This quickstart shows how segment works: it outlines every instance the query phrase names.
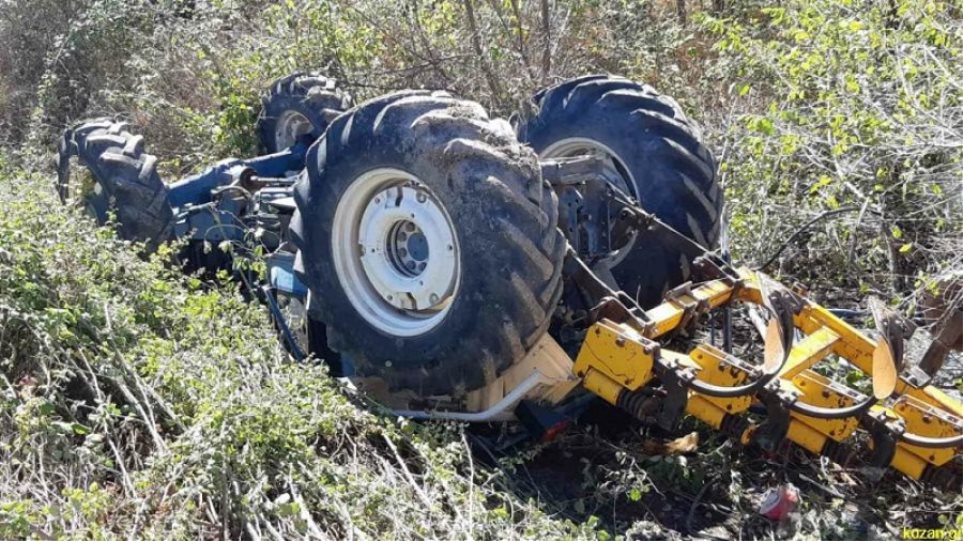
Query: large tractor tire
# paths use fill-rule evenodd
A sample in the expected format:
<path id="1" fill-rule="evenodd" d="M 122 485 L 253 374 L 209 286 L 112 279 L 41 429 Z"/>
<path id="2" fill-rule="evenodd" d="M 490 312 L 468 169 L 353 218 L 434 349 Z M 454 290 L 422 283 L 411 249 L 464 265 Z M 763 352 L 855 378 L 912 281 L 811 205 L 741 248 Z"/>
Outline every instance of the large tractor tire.
<path id="1" fill-rule="evenodd" d="M 351 106 L 350 97 L 338 88 L 334 80 L 316 74 L 296 72 L 272 83 L 269 90 L 262 98 L 262 109 L 256 128 L 261 148 L 267 154 L 279 152 L 292 146 L 302 138 L 306 137 L 313 141 L 317 140 L 324 132 L 331 120 Z"/>
<path id="2" fill-rule="evenodd" d="M 557 199 L 549 186 L 542 181 L 536 154 L 518 142 L 508 122 L 490 119 L 482 106 L 441 93 L 408 90 L 369 101 L 335 120 L 322 139 L 309 150 L 306 171 L 294 189 L 298 209 L 291 224 L 292 238 L 299 251 L 294 267 L 316 300 L 320 320 L 326 325 L 329 345 L 352 360 L 359 375 L 382 377 L 391 388 L 413 390 L 421 396 L 454 395 L 483 386 L 527 353 L 547 329 L 561 293 L 561 266 L 567 243 L 557 227 Z"/>
<path id="3" fill-rule="evenodd" d="M 110 213 L 115 213 L 118 236 L 126 240 L 146 242 L 150 250 L 171 238 L 173 227 L 173 214 L 168 199 L 168 189 L 159 176 L 156 168 L 157 158 L 144 152 L 143 137 L 129 132 L 125 123 L 104 119 L 84 122 L 65 132 L 59 146 L 58 191 L 63 202 L 74 201 L 83 204 L 89 214 L 101 225 L 107 223 Z M 71 193 L 71 161 L 75 156 L 89 171 L 93 182 L 78 193 Z"/>
<path id="4" fill-rule="evenodd" d="M 719 238 L 723 199 L 712 155 L 701 141 L 698 129 L 687 119 L 676 102 L 648 87 L 624 78 L 605 75 L 592 75 L 569 80 L 541 91 L 532 98 L 536 112 L 518 123 L 518 138 L 532 146 L 542 159 L 599 153 L 607 157 L 606 177 L 620 189 L 637 199 L 643 207 L 680 232 L 707 248 L 715 248 Z M 659 244 L 640 234 L 602 263 L 610 271 L 616 285 L 646 306 L 659 302 L 664 292 L 689 278 L 690 264 L 678 246 Z"/>

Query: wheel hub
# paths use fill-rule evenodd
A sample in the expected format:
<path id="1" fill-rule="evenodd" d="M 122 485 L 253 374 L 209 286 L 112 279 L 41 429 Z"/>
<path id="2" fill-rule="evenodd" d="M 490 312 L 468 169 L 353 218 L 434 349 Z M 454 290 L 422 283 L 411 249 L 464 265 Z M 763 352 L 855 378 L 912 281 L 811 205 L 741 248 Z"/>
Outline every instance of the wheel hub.
<path id="1" fill-rule="evenodd" d="M 407 220 L 402 220 L 394 225 L 388 235 L 386 250 L 389 259 L 399 273 L 409 277 L 418 277 L 427 267 L 427 261 L 429 254 L 429 249 L 425 235 L 415 223 Z"/>
<path id="2" fill-rule="evenodd" d="M 377 327 L 396 336 L 414 336 L 428 331 L 443 319 L 455 296 L 460 279 L 460 265 L 457 240 L 451 220 L 440 202 L 427 187 L 410 174 L 395 169 L 380 169 L 365 174 L 353 183 L 342 197 L 336 212 L 333 245 L 335 267 L 342 285 L 351 303 L 365 319 Z"/>
<path id="3" fill-rule="evenodd" d="M 423 310 L 436 309 L 441 300 L 451 296 L 455 280 L 454 255 L 452 251 L 454 240 L 450 226 L 437 203 L 422 190 L 411 186 L 397 186 L 380 191 L 372 197 L 363 214 L 360 226 L 361 261 L 367 276 L 376 290 L 387 303 L 397 308 L 409 310 Z"/>
<path id="4" fill-rule="evenodd" d="M 554 143 L 542 151 L 540 155 L 543 159 L 564 158 L 591 155 L 602 157 L 601 176 L 607 184 L 633 197 L 638 198 L 635 181 L 619 156 L 609 147 L 592 139 L 582 138 L 567 138 Z M 637 234 L 633 233 L 630 236 L 616 239 L 611 237 L 612 231 L 611 226 L 604 237 L 610 244 L 611 253 L 598 262 L 610 268 L 622 262 L 635 245 Z M 605 189 L 596 185 L 590 184 L 579 190 L 584 199 L 590 215 L 600 216 L 610 211 L 605 201 Z M 596 234 L 593 230 L 588 234 Z"/>

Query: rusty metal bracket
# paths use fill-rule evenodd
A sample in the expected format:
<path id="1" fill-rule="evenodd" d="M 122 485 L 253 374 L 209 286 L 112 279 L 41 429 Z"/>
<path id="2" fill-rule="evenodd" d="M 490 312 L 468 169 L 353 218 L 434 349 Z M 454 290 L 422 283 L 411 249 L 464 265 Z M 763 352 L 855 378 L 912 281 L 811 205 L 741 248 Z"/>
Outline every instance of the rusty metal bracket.
<path id="1" fill-rule="evenodd" d="M 780 395 L 785 392 L 777 387 L 772 390 L 763 394 L 761 400 L 766 409 L 766 420 L 756 428 L 752 435 L 752 441 L 768 452 L 775 452 L 786 439 L 791 421 L 790 411 L 783 404 L 792 398 Z"/>
<path id="2" fill-rule="evenodd" d="M 588 324 L 594 323 L 604 318 L 620 323 L 630 323 L 641 332 L 646 332 L 652 326 L 652 322 L 648 315 L 631 297 L 621 290 L 615 291 L 599 279 L 570 247 L 563 263 L 563 275 L 565 279 L 575 283 L 587 298 L 587 304 L 592 307 L 589 312 Z"/>

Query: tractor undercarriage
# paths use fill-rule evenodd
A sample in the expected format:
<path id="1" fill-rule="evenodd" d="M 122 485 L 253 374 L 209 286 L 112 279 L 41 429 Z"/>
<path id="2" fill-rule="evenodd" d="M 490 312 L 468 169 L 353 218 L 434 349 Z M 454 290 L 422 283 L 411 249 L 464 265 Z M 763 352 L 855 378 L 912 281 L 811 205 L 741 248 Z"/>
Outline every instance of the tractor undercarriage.
<path id="1" fill-rule="evenodd" d="M 297 84 L 324 89 L 324 109 L 299 113 L 304 134 L 280 125 L 261 130 L 275 137 L 263 145 L 277 152 L 249 160 L 224 160 L 201 174 L 169 185 L 161 184 L 140 139 L 108 120 L 89 122 L 66 133 L 61 147 L 58 191 L 70 202 L 70 159 L 76 155 L 93 173 L 101 189 L 81 195 L 89 212 L 104 224 L 114 210 L 121 234 L 137 240 L 186 242 L 180 261 L 190 271 L 232 270 L 248 293 L 266 304 L 287 350 L 298 360 L 321 359 L 349 386 L 405 417 L 480 422 L 519 420 L 538 437 L 575 413 L 586 396 L 596 396 L 643 421 L 671 431 L 688 415 L 742 443 L 777 452 L 787 441 L 844 465 L 861 464 L 876 472 L 892 468 L 912 478 L 959 490 L 962 482 L 963 404 L 932 386 L 932 378 L 961 340 L 960 299 L 943 303 L 929 332 L 877 302 L 870 303 L 877 330 L 872 336 L 761 272 L 733 266 L 713 247 L 720 230 L 721 197 L 711 158 L 672 101 L 625 79 L 592 76 L 566 82 L 536 96 L 544 117 L 555 108 L 574 118 L 595 106 L 605 115 L 631 101 L 634 113 L 657 138 L 643 146 L 623 148 L 595 132 L 577 136 L 584 125 L 566 119 L 553 133 L 547 116 L 518 128 L 518 137 L 541 154 L 521 145 L 508 125 L 489 120 L 480 106 L 441 94 L 410 91 L 379 98 L 337 116 L 332 86 L 319 77 L 287 78 L 275 85 L 308 105 L 314 95 Z M 130 214 L 131 196 L 148 192 L 165 196 L 168 207 Z M 746 314 L 759 340 L 732 339 L 733 315 Z M 708 320 L 725 335 L 721 343 L 699 339 Z M 631 153 L 657 149 L 641 159 Z"/>

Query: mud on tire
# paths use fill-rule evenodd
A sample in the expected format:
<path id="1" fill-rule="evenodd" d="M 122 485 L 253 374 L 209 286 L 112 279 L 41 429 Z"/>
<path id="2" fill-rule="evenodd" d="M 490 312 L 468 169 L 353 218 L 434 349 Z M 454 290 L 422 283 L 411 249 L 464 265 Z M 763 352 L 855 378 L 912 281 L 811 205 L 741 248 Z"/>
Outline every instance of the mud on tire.
<path id="1" fill-rule="evenodd" d="M 309 137 L 311 141 L 317 140 L 324 132 L 331 120 L 351 106 L 350 97 L 338 88 L 334 80 L 317 74 L 296 72 L 271 83 L 269 90 L 262 96 L 262 109 L 256 127 L 260 148 L 266 154 L 276 153 L 293 145 L 301 137 Z"/>
<path id="2" fill-rule="evenodd" d="M 157 173 L 155 156 L 145 153 L 143 137 L 129 132 L 125 123 L 104 119 L 84 122 L 65 132 L 59 144 L 58 191 L 62 201 L 79 194 L 70 194 L 70 161 L 74 156 L 89 169 L 95 184 L 91 193 L 83 194 L 87 208 L 102 226 L 106 222 L 111 211 L 116 213 L 118 235 L 125 240 L 145 241 L 150 249 L 172 238 L 173 214 L 168 199 L 168 189 Z"/>
<path id="3" fill-rule="evenodd" d="M 723 199 L 713 157 L 703 143 L 698 129 L 686 117 L 676 102 L 649 87 L 624 78 L 606 75 L 592 75 L 569 80 L 541 91 L 532 98 L 537 112 L 518 122 L 518 138 L 533 147 L 543 158 L 554 157 L 570 142 L 586 141 L 615 156 L 618 169 L 641 206 L 680 232 L 708 248 L 714 248 L 719 238 Z M 656 244 L 639 236 L 628 253 L 619 255 L 620 260 L 610 269 L 617 285 L 645 306 L 659 302 L 664 291 L 688 279 L 690 263 L 676 247 Z M 576 149 L 570 155 L 579 154 L 578 144 L 567 147 Z"/>
<path id="4" fill-rule="evenodd" d="M 332 349 L 350 357 L 360 375 L 380 376 L 393 388 L 411 389 L 422 395 L 453 395 L 482 386 L 524 355 L 545 332 L 561 292 L 560 274 L 566 242 L 557 228 L 557 202 L 554 193 L 542 180 L 536 155 L 517 141 L 510 126 L 504 121 L 492 121 L 480 105 L 441 93 L 406 91 L 374 99 L 338 118 L 308 153 L 306 171 L 296 186 L 295 197 L 298 208 L 291 225 L 293 240 L 299 251 L 294 268 L 315 297 Z M 337 212 L 350 202 L 356 186 L 378 171 L 399 171 L 416 179 L 446 213 L 458 245 L 455 258 L 459 263 L 459 282 L 442 318 L 430 329 L 406 336 L 382 330 L 352 301 L 334 262 L 344 250 L 336 248 Z"/>

